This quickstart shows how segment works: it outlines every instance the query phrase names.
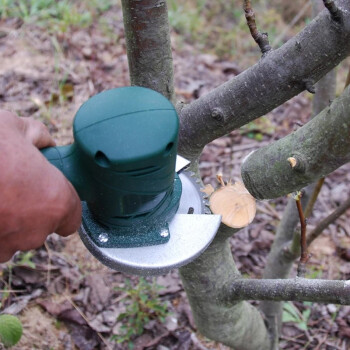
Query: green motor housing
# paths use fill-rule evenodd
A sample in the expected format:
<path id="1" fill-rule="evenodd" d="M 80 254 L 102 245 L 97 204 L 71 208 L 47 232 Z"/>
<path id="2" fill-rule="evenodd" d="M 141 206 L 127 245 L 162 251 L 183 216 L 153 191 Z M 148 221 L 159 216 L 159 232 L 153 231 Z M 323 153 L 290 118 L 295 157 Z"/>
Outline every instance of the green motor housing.
<path id="1" fill-rule="evenodd" d="M 175 108 L 164 96 L 152 90 L 135 86 L 108 90 L 94 96 L 82 105 L 75 116 L 73 125 L 74 143 L 67 146 L 53 147 L 42 150 L 43 155 L 65 175 L 76 189 L 82 201 L 86 202 L 90 217 L 104 227 L 111 229 L 138 225 L 139 223 L 153 225 L 158 222 L 166 222 L 177 210 L 181 193 L 181 182 L 176 177 L 175 168 L 179 122 Z"/>

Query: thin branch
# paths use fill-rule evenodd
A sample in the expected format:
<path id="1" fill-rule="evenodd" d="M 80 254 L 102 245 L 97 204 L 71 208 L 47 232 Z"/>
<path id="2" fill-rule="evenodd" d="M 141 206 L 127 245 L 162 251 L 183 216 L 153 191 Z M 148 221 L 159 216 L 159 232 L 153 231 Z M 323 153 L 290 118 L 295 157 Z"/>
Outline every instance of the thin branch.
<path id="1" fill-rule="evenodd" d="M 307 239 L 307 244 L 310 245 L 314 239 L 316 239 L 323 231 L 325 229 L 350 208 L 350 197 L 328 216 L 318 224 L 314 230 L 310 233 L 308 234 Z"/>
<path id="2" fill-rule="evenodd" d="M 350 83 L 350 66 L 349 69 L 346 80 L 344 90 Z"/>
<path id="3" fill-rule="evenodd" d="M 257 28 L 255 18 L 255 14 L 252 8 L 250 0 L 244 0 L 244 4 L 243 6 L 248 27 L 253 38 L 258 45 L 263 55 L 270 51 L 271 50 L 271 46 L 270 46 L 268 37 L 268 33 L 261 33 Z"/>
<path id="4" fill-rule="evenodd" d="M 298 277 L 294 279 L 238 279 L 232 283 L 224 293 L 223 298 L 225 303 L 229 304 L 238 300 L 259 300 L 282 301 L 307 301 L 348 305 L 350 304 L 350 281 L 334 280 L 306 279 Z"/>
<path id="5" fill-rule="evenodd" d="M 300 244 L 300 251 L 301 251 L 299 264 L 298 265 L 297 273 L 298 277 L 304 277 L 306 272 L 306 263 L 308 262 L 309 258 L 306 241 L 306 226 L 307 226 L 305 217 L 303 211 L 300 199 L 301 195 L 302 194 L 298 194 L 296 199 L 296 203 L 300 220 L 301 227 Z"/>
<path id="6" fill-rule="evenodd" d="M 304 213 L 305 217 L 305 218 L 309 218 L 311 214 L 315 203 L 322 187 L 324 183 L 325 179 L 324 177 L 320 179 L 319 179 L 317 183 L 311 196 Z"/>
<path id="7" fill-rule="evenodd" d="M 306 236 L 306 222 L 301 204 L 300 198 L 299 196 L 296 200 L 296 203 L 299 215 L 301 227 L 301 238 L 300 242 L 301 254 L 300 261 L 304 263 L 308 262 L 307 261 L 307 255 Z"/>
<path id="8" fill-rule="evenodd" d="M 323 2 L 325 6 L 330 13 L 331 16 L 333 20 L 337 22 L 341 22 L 342 18 L 342 14 L 340 10 L 335 3 L 334 0 L 323 0 Z"/>

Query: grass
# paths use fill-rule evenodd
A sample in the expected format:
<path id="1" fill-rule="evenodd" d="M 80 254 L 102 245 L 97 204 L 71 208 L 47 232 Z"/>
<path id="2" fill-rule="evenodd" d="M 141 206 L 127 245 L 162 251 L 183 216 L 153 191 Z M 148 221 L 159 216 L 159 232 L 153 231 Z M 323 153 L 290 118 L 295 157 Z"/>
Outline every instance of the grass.
<path id="1" fill-rule="evenodd" d="M 47 30 L 54 33 L 61 32 L 63 33 L 74 27 L 83 28 L 90 26 L 92 24 L 94 17 L 108 10 L 117 3 L 117 0 L 83 0 L 74 2 L 67 0 L 8 0 L 0 0 L 0 19 L 9 18 L 20 18 L 25 23 L 35 24 L 43 27 Z"/>

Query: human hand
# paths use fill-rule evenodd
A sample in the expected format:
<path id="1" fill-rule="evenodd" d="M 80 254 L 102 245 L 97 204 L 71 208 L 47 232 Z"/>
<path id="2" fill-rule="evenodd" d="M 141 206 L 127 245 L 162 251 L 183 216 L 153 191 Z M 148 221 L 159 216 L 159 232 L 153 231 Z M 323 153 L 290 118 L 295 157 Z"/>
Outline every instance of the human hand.
<path id="1" fill-rule="evenodd" d="M 73 187 L 60 171 L 50 164 L 37 149 L 56 145 L 44 125 L 30 118 L 19 118 L 12 113 L 0 110 L 0 262 L 8 261 L 17 250 L 23 251 L 36 248 L 42 245 L 49 234 L 55 232 L 63 236 L 67 236 L 78 229 L 81 219 L 81 206 L 79 197 Z"/>

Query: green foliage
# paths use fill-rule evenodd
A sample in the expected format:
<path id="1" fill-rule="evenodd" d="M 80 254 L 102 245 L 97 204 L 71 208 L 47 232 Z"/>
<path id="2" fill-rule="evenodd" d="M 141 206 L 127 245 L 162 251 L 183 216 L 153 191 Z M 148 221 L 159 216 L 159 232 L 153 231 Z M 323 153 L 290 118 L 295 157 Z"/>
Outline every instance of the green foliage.
<path id="1" fill-rule="evenodd" d="M 156 284 L 155 279 L 153 279 L 152 283 L 147 282 L 144 278 L 140 278 L 139 282 L 134 288 L 129 280 L 125 280 L 125 287 L 116 289 L 126 294 L 126 311 L 118 316 L 117 320 L 122 322 L 122 325 L 120 329 L 120 334 L 111 338 L 117 341 L 117 343 L 128 343 L 129 348 L 132 349 L 133 345 L 131 341 L 133 337 L 143 334 L 144 327 L 151 320 L 157 320 L 164 322 L 166 317 L 169 313 L 166 303 L 162 302 L 158 295 L 158 292 L 162 287 Z"/>
<path id="2" fill-rule="evenodd" d="M 23 332 L 22 325 L 18 318 L 14 316 L 10 315 L 2 314 L 4 315 L 0 315 L 0 338 L 1 344 L 2 342 L 5 347 L 10 347 L 18 343 L 21 337 Z"/>
<path id="3" fill-rule="evenodd" d="M 322 278 L 323 273 L 322 268 L 323 267 L 319 268 L 318 266 L 310 265 L 306 274 L 305 278 L 311 279 L 315 279 Z"/>
<path id="4" fill-rule="evenodd" d="M 292 302 L 285 302 L 283 307 L 283 311 L 282 322 L 290 322 L 295 323 L 296 326 L 300 329 L 306 331 L 308 330 L 308 326 L 307 324 L 311 313 L 311 309 L 310 308 L 311 304 L 310 302 L 306 302 L 302 303 L 307 307 L 303 312 L 301 312 L 296 308 Z"/>
<path id="5" fill-rule="evenodd" d="M 15 265 L 21 266 L 25 266 L 35 269 L 36 266 L 32 259 L 34 257 L 35 253 L 34 251 L 30 251 L 26 252 L 22 252 L 18 254 Z"/>
<path id="6" fill-rule="evenodd" d="M 108 10 L 112 5 L 116 4 L 117 0 L 83 0 L 79 1 L 59 0 L 0 0 L 0 18 L 20 18 L 26 23 L 34 23 L 37 25 L 42 26 L 51 32 L 66 32 L 72 27 L 76 27 L 83 28 L 89 26 L 92 22 L 94 14 L 98 15 Z"/>
<path id="7" fill-rule="evenodd" d="M 239 129 L 239 130 L 242 135 L 246 135 L 249 138 L 254 139 L 260 142 L 261 141 L 263 140 L 264 135 L 273 135 L 275 132 L 275 128 L 274 126 L 269 119 L 265 117 L 261 117 L 245 125 Z"/>

